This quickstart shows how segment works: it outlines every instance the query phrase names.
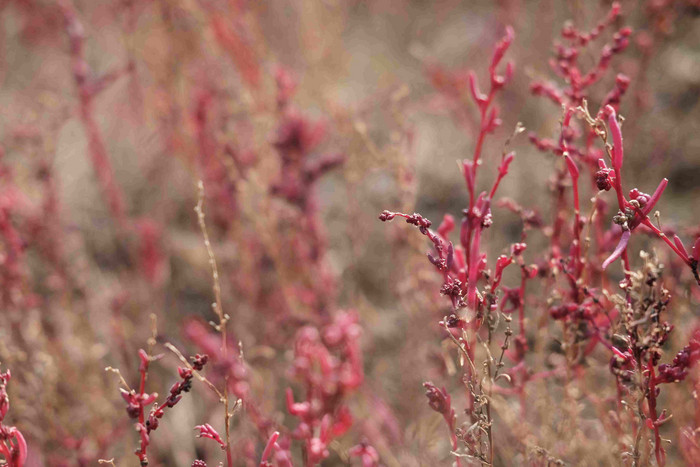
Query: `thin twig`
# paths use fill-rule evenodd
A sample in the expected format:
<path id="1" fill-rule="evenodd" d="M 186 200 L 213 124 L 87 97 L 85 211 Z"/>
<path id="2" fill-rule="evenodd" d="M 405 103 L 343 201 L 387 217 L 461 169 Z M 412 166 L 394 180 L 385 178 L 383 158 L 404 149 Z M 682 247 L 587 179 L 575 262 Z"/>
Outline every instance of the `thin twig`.
<path id="1" fill-rule="evenodd" d="M 222 356 L 224 361 L 227 361 L 228 351 L 228 342 L 226 325 L 229 319 L 228 315 L 224 313 L 221 300 L 221 290 L 218 269 L 216 261 L 206 226 L 203 208 L 204 196 L 204 183 L 200 180 L 198 184 L 198 200 L 195 210 L 198 219 L 198 223 L 202 234 L 209 259 L 209 264 L 211 268 L 213 280 L 213 290 L 215 301 L 212 305 L 212 307 L 219 320 L 216 330 L 221 334 L 222 342 Z M 225 447 L 227 458 L 227 466 L 232 467 L 233 463 L 230 442 L 230 424 L 231 412 L 229 409 L 228 387 L 229 375 L 227 371 L 224 377 L 225 382 L 222 400 L 224 406 L 225 418 Z"/>

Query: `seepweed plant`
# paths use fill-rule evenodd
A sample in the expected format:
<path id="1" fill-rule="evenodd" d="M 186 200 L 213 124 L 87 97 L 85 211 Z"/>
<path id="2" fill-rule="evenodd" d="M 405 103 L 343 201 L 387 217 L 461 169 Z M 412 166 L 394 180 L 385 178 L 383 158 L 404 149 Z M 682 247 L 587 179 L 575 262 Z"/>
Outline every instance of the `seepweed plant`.
<path id="1" fill-rule="evenodd" d="M 649 106 L 649 90 L 625 59 L 640 37 L 622 25 L 618 4 L 589 32 L 566 24 L 550 64 L 557 81 L 535 77 L 531 90 L 542 114 L 562 120 L 551 139 L 530 132 L 530 141 L 549 159 L 537 163 L 536 187 L 552 191 L 550 207 L 502 197 L 526 163 L 518 147 L 520 125 L 505 142 L 500 129 L 518 101 L 513 63 L 502 63 L 519 52 L 514 29 L 505 29 L 480 87 L 476 74 L 431 67 L 427 72 L 446 108 L 475 143 L 472 158 L 459 163 L 468 203 L 461 219 L 446 216 L 435 232 L 426 217 L 386 211 L 384 220 L 402 216 L 429 238 L 434 248 L 427 265 L 439 270 L 437 288 L 406 252 L 415 240 L 396 230 L 395 289 L 376 279 L 380 265 L 368 207 L 357 200 L 387 183 L 376 168 L 387 163 L 402 193 L 391 209 L 409 212 L 421 173 L 406 163 L 424 128 L 411 125 L 411 111 L 426 109 L 409 86 L 382 90 L 362 102 L 324 106 L 328 121 L 310 117 L 309 94 L 320 94 L 317 48 L 333 44 L 334 15 L 319 23 L 303 52 L 313 56 L 306 69 L 285 51 L 271 58 L 263 25 L 266 7 L 247 2 L 100 2 L 24 0 L 2 3 L 2 12 L 12 12 L 32 54 L 43 49 L 42 68 L 66 72 L 55 93 L 37 100 L 39 123 L 13 126 L 0 159 L 1 315 L 0 357 L 13 371 L 13 409 L 3 421 L 0 460 L 8 464 L 92 465 L 96 459 L 114 463 L 283 466 L 347 463 L 407 465 L 444 461 L 465 465 L 630 463 L 695 462 L 700 448 L 689 385 L 697 387 L 698 333 L 690 332 L 697 266 L 696 231 L 676 228 L 653 211 L 668 208 L 667 182 L 627 192 L 633 162 L 647 154 L 623 152 L 622 144 L 641 140 L 636 115 L 623 123 L 619 104 L 632 96 Z M 55 147 L 75 126 L 84 135 L 85 149 L 77 148 L 107 210 L 89 209 L 89 228 L 62 210 L 60 163 L 54 160 Z M 326 8 L 363 8 L 351 2 L 292 2 L 306 21 Z M 655 20 L 685 2 L 653 2 L 643 13 Z M 414 404 L 421 391 L 416 376 L 432 380 L 424 385 L 433 420 Z M 520 221 L 507 244 L 496 233 L 515 215 Z M 500 2 L 498 17 L 517 18 L 518 2 Z M 102 370 L 106 364 L 122 368 L 121 391 Z M 328 207 L 340 186 L 349 191 L 341 203 L 348 211 Z M 295 76 L 278 62 L 303 70 L 298 101 Z M 652 47 L 659 47 L 669 28 L 658 24 Z M 350 260 L 339 255 L 338 236 L 353 249 Z M 387 109 L 398 125 L 389 129 L 378 117 Z M 424 324 L 432 308 L 441 319 L 430 331 Z M 404 4 L 379 1 L 366 8 L 384 9 Z M 119 121 L 119 134 L 110 133 L 107 115 Z M 160 329 L 144 327 L 151 313 L 157 316 Z M 518 60 L 526 75 L 539 65 Z M 199 199 L 192 199 L 198 179 L 205 185 Z M 645 43 L 646 66 L 653 62 L 651 45 Z M 407 318 L 389 314 L 394 309 L 415 312 Z M 541 179 L 551 164 L 553 176 L 547 183 Z M 139 161 L 120 157 L 133 151 Z M 636 254 L 643 241 L 648 254 Z"/>
<path id="2" fill-rule="evenodd" d="M 620 18 L 621 6 L 615 2 L 608 15 L 589 32 L 581 32 L 568 22 L 560 34 L 567 44 L 556 44 L 551 66 L 566 84 L 537 80 L 530 86 L 533 95 L 546 97 L 561 108 L 559 139 L 544 139 L 531 132 L 528 139 L 541 151 L 552 153 L 556 159 L 552 188 L 554 218 L 547 224 L 537 212 L 508 199 L 494 199 L 516 156 L 507 150 L 512 138 L 507 139 L 499 161 L 482 155 L 484 139 L 500 125 L 498 106 L 493 105 L 497 92 L 510 81 L 515 67 L 509 61 L 502 76 L 496 70 L 515 37 L 511 27 L 495 47 L 489 68 L 490 90 L 482 94 L 473 70 L 466 79 L 440 72 L 437 90 L 455 99 L 467 89 L 479 116 L 472 159 L 460 162 L 469 198 L 460 223 L 447 213 L 435 231 L 425 216 L 384 210 L 378 218 L 385 222 L 402 217 L 430 240 L 433 250 L 426 255 L 443 280 L 439 293 L 449 299 L 452 312 L 437 323 L 454 346 L 461 367 L 459 386 L 464 409 L 458 412 L 451 393 L 429 381 L 424 384 L 429 406 L 445 418 L 455 465 L 495 465 L 508 461 L 499 454 L 495 434 L 501 428 L 524 444 L 531 465 L 566 464 L 543 445 L 552 443 L 514 427 L 513 407 L 498 398 L 516 396 L 521 424 L 531 416 L 528 399 L 544 397 L 537 390 L 527 391 L 538 380 L 558 381 L 564 388 L 564 399 L 575 406 L 590 389 L 585 376 L 601 347 L 609 360 L 608 384 L 615 388 L 614 398 L 588 397 L 597 413 L 608 413 L 599 421 L 614 444 L 610 458 L 626 465 L 647 465 L 653 456 L 657 465 L 666 465 L 666 443 L 676 441 L 682 456 L 692 464 L 698 445 L 697 420 L 671 440 L 661 437 L 672 412 L 658 406 L 662 385 L 683 382 L 700 356 L 700 335 L 696 329 L 671 363 L 660 363 L 674 325 L 667 321 L 672 294 L 664 283 L 664 266 L 656 253 L 638 252 L 642 264 L 635 269 L 628 250 L 632 232 L 641 231 L 663 242 L 672 254 L 668 260 L 685 266 L 685 277 L 666 281 L 682 290 L 684 282 L 699 287 L 700 238 L 694 239 L 692 250 L 688 250 L 673 229 L 661 227 L 659 210 L 653 214 L 669 181 L 663 178 L 651 196 L 638 190 L 623 191 L 623 120 L 616 112 L 631 79 L 620 73 L 593 117 L 589 110 L 589 89 L 609 72 L 612 59 L 627 48 L 632 29 L 622 26 L 602 49 L 596 63 L 586 72 L 579 63 L 580 52 Z M 510 245 L 508 252 L 489 262 L 488 233 L 493 227 L 495 206 L 517 213 L 522 221 L 521 241 Z M 564 358 L 544 369 L 532 365 L 544 350 L 542 340 L 554 340 Z M 496 172 L 491 188 L 478 195 L 478 174 L 492 168 Z M 531 231 L 539 231 L 548 241 L 541 251 L 530 251 L 527 240 Z M 505 270 L 519 265 L 520 284 L 510 287 L 503 284 Z M 618 210 L 606 229 L 608 206 L 605 194 L 612 189 Z M 621 258 L 624 279 L 611 278 L 608 267 Z M 456 125 L 464 125 L 464 109 L 454 112 Z M 590 206 L 581 201 L 586 185 L 591 188 Z M 547 299 L 539 299 L 532 290 L 538 281 Z M 569 447 L 557 451 L 568 454 L 576 449 L 576 436 Z M 454 244 L 449 238 L 458 223 L 458 241 Z M 581 413 L 571 412 L 572 423 L 581 423 Z M 548 322 L 560 323 L 559 334 L 555 332 Z M 525 130 L 518 122 L 513 137 Z M 500 423 L 494 405 L 501 408 Z"/>

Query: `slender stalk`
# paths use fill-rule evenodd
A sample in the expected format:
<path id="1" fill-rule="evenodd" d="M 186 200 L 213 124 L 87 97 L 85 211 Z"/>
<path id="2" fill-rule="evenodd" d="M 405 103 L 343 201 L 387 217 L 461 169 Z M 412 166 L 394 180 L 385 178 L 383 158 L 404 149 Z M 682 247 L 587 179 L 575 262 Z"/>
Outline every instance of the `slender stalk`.
<path id="1" fill-rule="evenodd" d="M 221 290 L 217 265 L 206 226 L 203 208 L 204 194 L 204 186 L 202 181 L 198 182 L 198 202 L 195 208 L 195 212 L 197 213 L 198 223 L 204 239 L 205 246 L 209 259 L 209 264 L 211 268 L 213 280 L 213 290 L 215 302 L 211 305 L 218 318 L 219 322 L 216 328 L 220 332 L 222 341 L 222 352 L 223 360 L 227 362 L 228 350 L 227 323 L 229 319 L 228 315 L 223 313 L 221 297 Z M 229 393 L 228 389 L 229 375 L 227 370 L 224 377 L 225 388 L 222 392 L 223 396 L 222 403 L 224 407 L 225 435 L 225 448 L 227 460 L 227 467 L 233 467 L 233 461 L 230 443 L 230 421 L 231 415 L 229 401 Z"/>

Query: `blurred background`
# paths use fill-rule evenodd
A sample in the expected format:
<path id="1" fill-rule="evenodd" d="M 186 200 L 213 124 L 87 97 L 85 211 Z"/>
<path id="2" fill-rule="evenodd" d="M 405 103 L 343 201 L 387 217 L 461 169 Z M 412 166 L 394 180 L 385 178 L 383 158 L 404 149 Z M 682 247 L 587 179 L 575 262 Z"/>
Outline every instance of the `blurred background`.
<path id="1" fill-rule="evenodd" d="M 348 450 L 363 439 L 375 446 L 384 465 L 451 465 L 449 438 L 442 418 L 427 406 L 422 382 L 457 388 L 454 363 L 437 323 L 451 308 L 439 294 L 440 278 L 425 257 L 429 242 L 405 225 L 385 225 L 376 218 L 382 210 L 419 212 L 438 224 L 446 212 L 459 218 L 469 199 L 457 161 L 471 157 L 478 132 L 478 112 L 465 86 L 468 69 L 486 84 L 493 47 L 511 24 L 516 37 L 505 58 L 515 63 L 515 77 L 497 97 L 502 124 L 484 144 L 482 187 L 490 187 L 506 140 L 518 122 L 542 138 L 558 139 L 562 110 L 548 100 L 531 94 L 531 82 L 559 80 L 548 65 L 567 19 L 583 30 L 592 29 L 610 10 L 611 2 L 540 0 L 461 1 L 217 0 L 5 0 L 0 3 L 0 222 L 2 262 L 0 325 L 0 363 L 12 371 L 10 421 L 26 435 L 31 453 L 28 465 L 95 465 L 98 458 L 115 458 L 116 465 L 135 465 L 138 440 L 119 393 L 119 379 L 104 367 L 118 367 L 131 386 L 138 382 L 138 353 L 153 335 L 164 358 L 151 365 L 147 391 L 165 394 L 177 377 L 178 360 L 160 345 L 170 341 L 187 355 L 203 351 L 198 326 L 214 319 L 211 270 L 196 216 L 197 182 L 203 180 L 206 221 L 221 278 L 222 300 L 233 344 L 242 343 L 246 389 L 270 425 L 289 433 L 297 424 L 284 405 L 286 387 L 301 390 L 295 367 L 294 336 L 304 326 L 326 327 L 330 317 L 349 312 L 361 326 L 364 383 L 343 396 L 356 421 L 348 433 L 334 440 L 324 465 L 351 465 Z M 618 27 L 631 26 L 630 47 L 612 59 L 610 70 L 588 93 L 595 112 L 621 72 L 631 79 L 618 111 L 625 118 L 625 183 L 650 194 L 664 176 L 670 184 L 659 205 L 662 225 L 675 226 L 689 238 L 700 234 L 700 105 L 700 5 L 690 0 L 622 1 L 622 17 L 580 53 L 582 68 L 593 66 Z M 577 416 L 582 420 L 569 434 L 554 420 L 571 415 L 532 386 L 535 432 L 519 433 L 517 418 L 502 417 L 500 465 L 549 465 L 531 461 L 530 448 L 541 447 L 571 465 L 608 465 L 619 462 L 612 446 L 582 394 Z M 151 465 L 189 466 L 196 457 L 217 465 L 222 455 L 216 444 L 195 438 L 194 425 L 223 423 L 214 396 L 196 380 L 192 391 L 164 417 L 148 451 Z M 551 202 L 550 176 L 561 161 L 537 149 L 524 133 L 510 143 L 517 156 L 499 193 L 546 216 Z M 245 408 L 233 415 L 232 437 L 237 465 L 256 465 L 267 438 Z M 495 210 L 488 246 L 496 256 L 520 239 L 521 219 L 506 210 Z M 687 387 L 676 394 L 678 419 L 693 411 Z M 698 297 L 687 291 L 679 316 L 697 317 Z M 531 248 L 546 244 L 546 235 L 532 236 Z M 632 242 L 635 250 L 649 245 L 643 237 Z M 603 357 L 594 371 L 607 374 Z M 669 459 L 682 462 L 671 446 Z"/>

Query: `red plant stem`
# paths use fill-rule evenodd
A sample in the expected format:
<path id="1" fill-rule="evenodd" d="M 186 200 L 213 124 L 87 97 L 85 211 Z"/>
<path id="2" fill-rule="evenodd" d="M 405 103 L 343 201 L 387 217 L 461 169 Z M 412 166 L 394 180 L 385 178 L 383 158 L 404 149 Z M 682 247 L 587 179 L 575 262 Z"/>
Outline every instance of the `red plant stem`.
<path id="1" fill-rule="evenodd" d="M 147 360 L 143 360 L 139 367 L 140 376 L 139 391 L 139 396 L 143 396 L 144 394 L 148 368 L 148 364 Z M 138 416 L 139 423 L 143 424 L 145 419 L 144 412 L 144 408 L 142 404 L 139 404 L 139 418 Z"/>
<path id="2" fill-rule="evenodd" d="M 139 372 L 140 370 L 140 377 L 139 394 L 143 396 L 145 389 L 145 385 L 147 374 L 147 366 L 141 366 Z"/>
<path id="3" fill-rule="evenodd" d="M 578 167 L 569 153 L 569 149 L 566 143 L 566 130 L 570 127 L 570 123 L 574 110 L 573 108 L 568 108 L 565 112 L 563 117 L 559 145 L 566 165 L 572 180 L 572 194 L 574 206 L 574 223 L 573 227 L 574 239 L 570 250 L 573 254 L 574 266 L 574 273 L 571 281 L 572 287 L 572 295 L 574 300 L 578 300 L 578 286 L 577 281 L 580 279 L 583 265 L 581 258 L 581 232 L 579 190 L 578 180 L 580 175 Z"/>
<path id="4" fill-rule="evenodd" d="M 505 173 L 499 172 L 499 173 L 495 182 L 489 194 L 489 199 L 493 199 L 498 188 L 500 183 L 507 173 Z"/>
<path id="5" fill-rule="evenodd" d="M 647 227 L 670 247 L 688 266 L 691 266 L 691 260 L 685 256 L 668 237 L 655 226 L 653 224 L 649 218 L 646 215 L 641 222 L 643 224 Z"/>
<path id="6" fill-rule="evenodd" d="M 611 129 L 614 142 L 612 160 L 612 166 L 615 174 L 613 187 L 615 191 L 618 202 L 619 209 L 623 214 L 627 206 L 627 203 L 624 197 L 621 179 L 621 168 L 624 152 L 622 144 L 622 136 L 620 128 L 617 122 L 617 117 L 615 111 L 610 105 L 605 108 L 610 111 L 609 120 L 609 125 Z M 631 269 L 629 259 L 626 246 L 621 255 L 625 274 L 625 281 L 629 284 L 629 272 Z M 628 303 L 631 298 L 628 291 L 627 296 Z"/>
<path id="7" fill-rule="evenodd" d="M 502 155 L 501 162 L 499 168 L 497 177 L 493 185 L 488 198 L 490 202 L 493 199 L 502 179 L 508 174 L 509 165 L 513 161 L 514 157 L 514 152 L 507 155 L 505 153 Z"/>
<path id="8" fill-rule="evenodd" d="M 469 187 L 470 195 L 470 206 L 473 206 L 475 201 L 475 195 L 476 177 L 479 164 L 480 166 L 480 161 L 483 145 L 487 132 L 487 123 L 486 119 L 488 110 L 492 102 L 494 95 L 494 90 L 492 86 L 485 103 L 480 106 L 480 132 L 474 152 L 472 168 L 472 177 L 474 181 L 473 185 Z"/>
<path id="9" fill-rule="evenodd" d="M 614 143 L 612 162 L 613 169 L 615 173 L 614 186 L 618 202 L 619 210 L 624 213 L 627 204 L 623 194 L 621 179 L 621 165 L 623 158 L 622 138 L 619 126 L 617 124 L 616 115 L 612 107 L 608 106 L 611 111 L 609 118 L 610 126 L 612 130 Z M 621 254 L 625 272 L 625 280 L 629 283 L 629 271 L 631 270 L 627 251 L 627 246 Z M 628 293 L 628 301 L 631 300 Z"/>
<path id="10" fill-rule="evenodd" d="M 621 181 L 621 173 L 620 169 L 617 165 L 613 164 L 613 168 L 615 173 L 614 185 L 614 189 L 616 193 L 617 198 L 619 207 L 620 210 L 624 212 L 627 203 L 624 198 L 622 186 Z"/>
<path id="11" fill-rule="evenodd" d="M 614 183 L 613 187 L 616 193 L 618 201 L 619 208 L 621 212 L 625 212 L 626 201 L 622 193 L 621 176 L 619 167 L 615 164 L 613 167 L 615 172 L 615 176 Z M 623 264 L 624 272 L 626 281 L 629 282 L 631 268 L 626 246 L 622 253 L 621 257 Z M 628 293 L 628 295 L 628 301 L 630 298 Z"/>
<path id="12" fill-rule="evenodd" d="M 140 442 L 140 448 L 137 454 L 139 458 L 141 465 L 147 465 L 147 449 L 148 445 L 147 438 L 148 434 L 144 435 L 140 432 L 147 429 L 142 424 L 137 427 L 137 431 L 139 432 Z"/>
<path id="13" fill-rule="evenodd" d="M 635 213 L 639 216 L 639 220 L 633 218 L 632 225 L 628 228 L 632 229 L 641 223 L 648 227 L 660 238 L 692 269 L 698 283 L 700 285 L 700 278 L 697 274 L 696 267 L 687 255 L 676 246 L 665 234 L 655 227 L 648 217 L 648 214 L 658 200 L 661 194 L 668 183 L 668 179 L 663 179 L 661 183 L 643 210 L 634 205 Z M 614 142 L 612 160 L 612 164 L 615 174 L 614 182 L 613 186 L 617 196 L 620 211 L 624 213 L 627 207 L 632 205 L 625 200 L 622 189 L 621 178 L 621 169 L 624 153 L 622 143 L 622 136 L 621 132 L 614 109 L 609 104 L 606 108 L 609 112 L 609 122 Z M 622 254 L 622 258 L 625 270 L 625 278 L 629 281 L 629 276 L 628 272 L 630 269 L 626 246 Z"/>
<path id="14" fill-rule="evenodd" d="M 276 442 L 279 437 L 279 432 L 275 431 L 271 436 L 262 454 L 261 459 L 260 466 L 263 467 L 269 457 L 272 453 L 274 446 Z"/>
<path id="15" fill-rule="evenodd" d="M 658 418 L 656 407 L 656 386 L 653 357 L 650 357 L 648 366 L 649 374 L 649 385 L 647 399 L 648 400 L 650 417 L 653 425 L 652 431 L 654 432 L 655 442 L 655 455 L 658 465 L 661 467 L 665 466 L 665 452 L 663 448 L 658 426 L 657 422 Z"/>
<path id="16" fill-rule="evenodd" d="M 66 28 L 69 39 L 73 75 L 80 102 L 80 116 L 87 135 L 89 153 L 93 167 L 112 215 L 121 223 L 125 222 L 125 208 L 124 195 L 115 180 L 114 173 L 99 127 L 95 119 L 93 109 L 93 99 L 100 87 L 98 82 L 91 77 L 91 70 L 84 56 L 84 29 L 70 0 L 61 0 L 60 5 L 66 24 Z"/>
<path id="17" fill-rule="evenodd" d="M 471 247 L 470 261 L 468 265 L 468 279 L 467 304 L 472 310 L 476 311 L 476 303 L 477 299 L 476 294 L 476 287 L 478 267 L 480 243 L 482 230 L 481 225 L 476 227 Z M 470 348 L 474 347 L 470 342 Z"/>

